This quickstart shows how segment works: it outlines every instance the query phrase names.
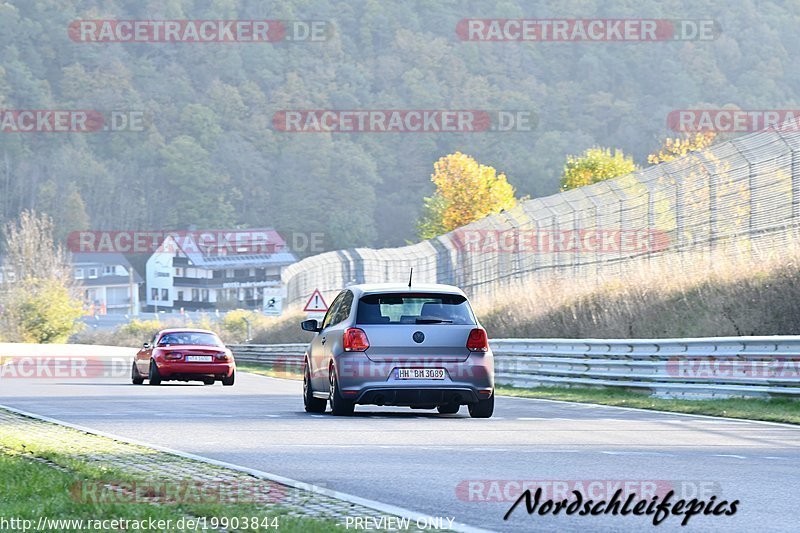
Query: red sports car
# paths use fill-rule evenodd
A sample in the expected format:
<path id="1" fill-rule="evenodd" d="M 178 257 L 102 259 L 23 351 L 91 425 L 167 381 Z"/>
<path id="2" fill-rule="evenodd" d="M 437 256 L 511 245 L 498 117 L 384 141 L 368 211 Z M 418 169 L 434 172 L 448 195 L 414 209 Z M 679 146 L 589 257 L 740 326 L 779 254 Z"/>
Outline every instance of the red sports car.
<path id="1" fill-rule="evenodd" d="M 216 381 L 221 381 L 224 386 L 233 386 L 235 378 L 235 363 L 232 352 L 226 348 L 218 336 L 211 331 L 195 329 L 166 329 L 159 332 L 136 354 L 132 367 L 132 383 L 140 386 L 147 378 L 150 385 L 158 385 L 163 381 L 175 380 L 184 381 L 201 381 L 210 386 Z"/>

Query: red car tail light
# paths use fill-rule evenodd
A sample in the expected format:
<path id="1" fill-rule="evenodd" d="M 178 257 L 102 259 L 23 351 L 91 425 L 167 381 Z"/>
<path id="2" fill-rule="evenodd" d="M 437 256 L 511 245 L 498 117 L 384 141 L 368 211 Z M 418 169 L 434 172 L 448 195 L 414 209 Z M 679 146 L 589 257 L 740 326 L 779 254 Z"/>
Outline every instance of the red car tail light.
<path id="1" fill-rule="evenodd" d="M 470 330 L 466 346 L 471 351 L 488 351 L 489 348 L 487 335 L 484 329 L 478 328 Z"/>
<path id="2" fill-rule="evenodd" d="M 179 352 L 166 352 L 164 356 L 165 360 L 169 360 L 173 361 L 175 360 L 179 360 L 183 358 L 183 354 Z"/>
<path id="3" fill-rule="evenodd" d="M 369 347 L 369 342 L 366 334 L 362 329 L 356 328 L 349 328 L 344 332 L 343 341 L 343 346 L 345 351 L 354 351 L 359 352 L 366 351 Z"/>
<path id="4" fill-rule="evenodd" d="M 231 359 L 229 355 L 227 353 L 223 352 L 216 354 L 215 358 L 218 360 L 225 361 L 227 361 Z"/>

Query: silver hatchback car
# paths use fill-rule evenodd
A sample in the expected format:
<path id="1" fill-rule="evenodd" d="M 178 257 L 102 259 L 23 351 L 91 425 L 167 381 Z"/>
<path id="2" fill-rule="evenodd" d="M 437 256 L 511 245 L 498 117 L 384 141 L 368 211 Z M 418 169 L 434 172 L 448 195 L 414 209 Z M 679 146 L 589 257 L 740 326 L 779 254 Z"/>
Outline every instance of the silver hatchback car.
<path id="1" fill-rule="evenodd" d="M 314 319 L 303 321 L 302 329 L 317 333 L 306 350 L 304 365 L 304 401 L 306 412 L 323 413 L 329 400 L 333 415 L 352 415 L 356 404 L 404 406 L 421 409 L 436 409 L 443 414 L 455 414 L 465 403 L 473 418 L 491 418 L 494 408 L 494 364 L 486 332 L 479 324 L 464 293 L 458 288 L 445 285 L 414 285 L 375 284 L 350 286 L 338 294 L 321 323 Z"/>

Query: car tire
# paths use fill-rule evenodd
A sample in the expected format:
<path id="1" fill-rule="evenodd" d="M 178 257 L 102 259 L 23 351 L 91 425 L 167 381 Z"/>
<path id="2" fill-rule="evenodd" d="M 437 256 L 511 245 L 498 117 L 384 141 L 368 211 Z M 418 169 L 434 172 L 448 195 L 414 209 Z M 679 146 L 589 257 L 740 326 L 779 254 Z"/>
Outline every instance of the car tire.
<path id="1" fill-rule="evenodd" d="M 454 403 L 447 403 L 449 404 L 441 405 L 437 406 L 437 411 L 441 414 L 457 414 L 460 408 L 460 404 Z"/>
<path id="2" fill-rule="evenodd" d="M 143 385 L 144 379 L 140 374 L 137 368 L 135 361 L 132 363 L 131 378 L 133 385 Z"/>
<path id="3" fill-rule="evenodd" d="M 472 418 L 489 418 L 492 416 L 494 407 L 494 393 L 491 397 L 485 400 L 480 400 L 476 403 L 468 404 L 469 413 Z"/>
<path id="4" fill-rule="evenodd" d="M 222 385 L 225 386 L 233 386 L 235 382 L 235 370 L 231 372 L 230 376 L 226 376 L 222 378 Z"/>
<path id="5" fill-rule="evenodd" d="M 151 360 L 150 365 L 148 380 L 149 380 L 149 385 L 157 386 L 161 384 L 162 380 L 156 364 L 154 360 Z"/>
<path id="6" fill-rule="evenodd" d="M 309 413 L 324 413 L 327 406 L 327 400 L 314 397 L 309 368 L 306 363 L 305 367 L 303 383 L 303 398 L 305 411 Z"/>
<path id="7" fill-rule="evenodd" d="M 338 384 L 338 378 L 336 374 L 335 368 L 331 367 L 329 374 L 330 376 L 330 399 L 331 411 L 334 416 L 353 416 L 355 405 L 354 401 L 344 399 L 341 395 Z"/>
<path id="8" fill-rule="evenodd" d="M 215 381 L 215 379 L 213 378 L 204 378 L 203 381 L 204 385 L 214 385 Z"/>

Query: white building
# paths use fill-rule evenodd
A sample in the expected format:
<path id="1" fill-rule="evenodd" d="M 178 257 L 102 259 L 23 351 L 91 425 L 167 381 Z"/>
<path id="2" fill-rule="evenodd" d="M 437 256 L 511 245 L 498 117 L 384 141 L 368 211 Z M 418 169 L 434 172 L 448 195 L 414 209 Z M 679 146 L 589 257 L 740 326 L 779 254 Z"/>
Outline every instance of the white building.
<path id="1" fill-rule="evenodd" d="M 211 309 L 260 308 L 263 302 L 263 289 L 280 287 L 282 269 L 296 261 L 296 257 L 286 250 L 286 243 L 275 230 L 242 230 L 228 233 L 214 232 L 182 232 L 168 235 L 155 253 L 148 259 L 146 270 L 146 307 L 151 311 L 168 309 L 192 311 Z"/>
<path id="2" fill-rule="evenodd" d="M 133 268 L 125 257 L 118 253 L 73 253 L 72 258 L 74 278 L 82 285 L 84 298 L 84 307 L 92 314 L 100 315 L 111 314 L 119 314 L 138 315 L 139 309 L 139 286 L 143 281 L 141 277 Z"/>

